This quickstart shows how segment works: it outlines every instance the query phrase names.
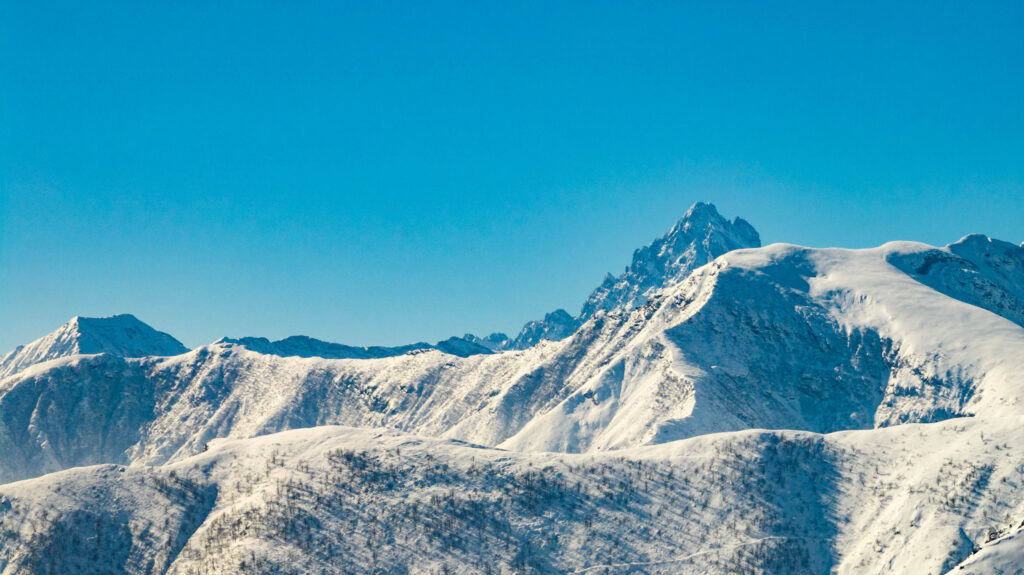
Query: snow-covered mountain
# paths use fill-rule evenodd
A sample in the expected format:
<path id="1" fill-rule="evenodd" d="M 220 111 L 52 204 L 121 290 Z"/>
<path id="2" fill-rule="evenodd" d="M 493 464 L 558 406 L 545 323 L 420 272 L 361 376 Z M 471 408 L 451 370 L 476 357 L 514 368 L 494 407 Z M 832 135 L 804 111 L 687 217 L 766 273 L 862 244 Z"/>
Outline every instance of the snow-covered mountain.
<path id="1" fill-rule="evenodd" d="M 170 335 L 155 330 L 130 314 L 102 318 L 91 318 L 75 317 L 55 331 L 26 345 L 20 346 L 0 358 L 0 377 L 11 375 L 33 365 L 55 359 L 72 355 L 106 353 L 124 357 L 165 356 L 178 355 L 187 351 L 184 345 Z"/>
<path id="2" fill-rule="evenodd" d="M 0 435 L 0 478 L 15 479 L 77 465 L 110 461 L 107 454 L 67 448 L 65 438 L 70 421 L 81 438 L 87 428 L 111 438 L 85 445 L 124 450 L 117 462 L 163 463 L 196 454 L 211 438 L 253 436 L 282 430 L 328 424 L 391 428 L 525 451 L 587 452 L 659 443 L 710 433 L 754 428 L 799 429 L 824 433 L 1011 411 L 1024 393 L 1024 328 L 984 308 L 952 298 L 921 283 L 892 264 L 925 258 L 937 249 L 922 244 L 896 243 L 870 250 L 818 250 L 782 245 L 730 252 L 630 312 L 598 313 L 569 338 L 519 351 L 460 358 L 431 348 L 395 357 L 362 360 L 282 357 L 223 342 L 169 358 L 127 359 L 111 355 L 75 357 L 1 381 L 0 411 L 8 431 Z M 107 405 L 114 421 L 144 422 L 136 435 L 113 429 L 83 406 Z M 139 385 L 132 403 L 118 403 L 126 384 Z M 1004 298 L 997 293 L 985 301 L 997 312 Z"/>
<path id="3" fill-rule="evenodd" d="M 1009 564 L 1020 552 L 1018 527 L 1024 519 L 1024 293 L 1024 247 L 972 234 L 946 248 L 901 241 L 866 250 L 816 249 L 783 244 L 733 250 L 759 241 L 749 223 L 723 220 L 711 206 L 697 204 L 663 239 L 638 252 L 630 269 L 590 299 L 567 338 L 541 337 L 526 349 L 495 352 L 507 338 L 454 338 L 487 351 L 452 354 L 437 344 L 390 356 L 339 357 L 334 345 L 306 338 L 226 340 L 176 355 L 80 352 L 20 370 L 0 380 L 0 483 L 0 512 L 0 573 L 101 570 L 77 549 L 115 556 L 122 572 L 483 572 L 941 573 Z M 52 556 L 79 563 L 45 563 Z"/>

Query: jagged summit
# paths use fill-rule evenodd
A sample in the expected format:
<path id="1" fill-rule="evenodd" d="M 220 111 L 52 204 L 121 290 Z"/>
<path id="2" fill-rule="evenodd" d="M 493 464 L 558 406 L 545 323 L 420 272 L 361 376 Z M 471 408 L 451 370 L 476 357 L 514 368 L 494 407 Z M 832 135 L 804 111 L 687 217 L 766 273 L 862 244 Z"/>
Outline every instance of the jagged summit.
<path id="1" fill-rule="evenodd" d="M 154 329 L 130 314 L 121 314 L 108 317 L 94 318 L 76 316 L 56 330 L 26 345 L 17 348 L 0 358 L 0 377 L 5 377 L 18 372 L 32 365 L 57 358 L 81 354 L 108 353 L 124 357 L 136 357 L 177 355 L 189 351 L 183 344 L 168 334 Z"/>
<path id="2" fill-rule="evenodd" d="M 652 292 L 682 280 L 695 269 L 732 250 L 759 247 L 761 243 L 758 232 L 746 221 L 738 217 L 730 221 L 723 217 L 712 203 L 696 202 L 668 232 L 645 247 L 636 250 L 630 265 L 617 277 L 609 273 L 583 304 L 580 314 L 574 318 L 562 309 L 548 314 L 544 319 L 528 322 L 510 346 L 515 349 L 523 349 L 533 346 L 541 340 L 560 340 L 570 335 L 585 321 L 599 311 L 628 310 L 644 304 Z"/>
<path id="3" fill-rule="evenodd" d="M 583 306 L 580 318 L 585 320 L 599 310 L 628 310 L 643 304 L 651 292 L 683 279 L 693 270 L 732 250 L 761 246 L 758 232 L 747 222 L 738 216 L 731 222 L 720 215 L 713 204 L 697 201 L 666 234 L 645 247 L 635 251 L 631 263 L 617 279 L 608 273 L 603 282 L 588 298 Z"/>

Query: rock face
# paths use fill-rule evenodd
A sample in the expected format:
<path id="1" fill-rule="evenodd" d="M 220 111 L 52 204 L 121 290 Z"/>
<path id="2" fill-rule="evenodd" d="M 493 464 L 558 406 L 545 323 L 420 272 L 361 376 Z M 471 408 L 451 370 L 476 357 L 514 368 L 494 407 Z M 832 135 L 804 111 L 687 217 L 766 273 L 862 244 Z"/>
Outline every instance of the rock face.
<path id="1" fill-rule="evenodd" d="M 54 359 L 80 354 L 107 353 L 123 357 L 168 356 L 185 353 L 188 349 L 172 336 L 155 330 L 130 314 L 101 318 L 75 317 L 52 333 L 8 353 L 0 360 L 0 377 L 11 375 L 33 365 Z"/>

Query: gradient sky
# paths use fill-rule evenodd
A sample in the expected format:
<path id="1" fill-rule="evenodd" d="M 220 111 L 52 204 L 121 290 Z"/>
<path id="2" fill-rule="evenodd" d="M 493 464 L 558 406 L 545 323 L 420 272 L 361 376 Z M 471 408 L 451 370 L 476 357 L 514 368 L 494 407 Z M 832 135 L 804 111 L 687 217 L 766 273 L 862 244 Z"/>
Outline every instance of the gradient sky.
<path id="1" fill-rule="evenodd" d="M 471 332 L 516 331 L 524 322 L 560 306 L 574 312 L 607 271 L 620 272 L 635 249 L 665 232 L 695 200 L 711 201 L 727 216 L 741 215 L 759 230 L 764 241 L 862 248 L 901 238 L 943 245 L 973 231 L 1020 243 L 1024 231 L 1024 2 L 822 3 L 631 2 L 531 3 L 223 2 L 0 2 L 0 353 L 49 332 L 74 315 L 99 316 L 128 312 L 193 346 L 229 336 L 302 334 L 353 344 L 398 344 Z"/>

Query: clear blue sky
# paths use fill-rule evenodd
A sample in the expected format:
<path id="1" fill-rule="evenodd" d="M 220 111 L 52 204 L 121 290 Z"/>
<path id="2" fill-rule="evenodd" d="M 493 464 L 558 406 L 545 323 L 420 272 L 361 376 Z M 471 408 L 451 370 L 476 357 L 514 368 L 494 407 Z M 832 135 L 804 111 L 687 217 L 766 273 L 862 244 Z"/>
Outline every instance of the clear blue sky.
<path id="1" fill-rule="evenodd" d="M 223 336 L 304 334 L 353 344 L 396 344 L 471 332 L 509 331 L 559 306 L 574 312 L 606 271 L 621 272 L 633 250 L 665 232 L 694 200 L 712 201 L 726 216 L 742 215 L 760 231 L 764 241 L 862 248 L 901 238 L 943 245 L 973 231 L 1020 243 L 1024 237 L 1024 10 L 1022 2 L 662 3 L 92 2 L 0 2 L 0 352 L 40 336 L 73 316 L 129 312 L 195 346 Z"/>

